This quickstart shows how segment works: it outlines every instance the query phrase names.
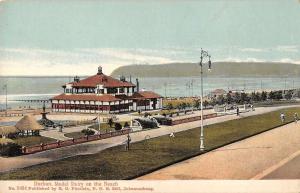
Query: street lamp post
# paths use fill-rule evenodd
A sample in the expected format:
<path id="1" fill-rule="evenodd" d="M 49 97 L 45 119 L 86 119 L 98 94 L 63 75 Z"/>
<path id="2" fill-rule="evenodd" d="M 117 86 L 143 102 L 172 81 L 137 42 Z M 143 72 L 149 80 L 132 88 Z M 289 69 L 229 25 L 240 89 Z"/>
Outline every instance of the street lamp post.
<path id="1" fill-rule="evenodd" d="M 201 50 L 200 63 L 199 63 L 201 70 L 201 99 L 200 97 L 201 105 L 201 120 L 200 137 L 200 151 L 204 151 L 205 148 L 204 143 L 204 136 L 203 119 L 203 60 L 206 58 L 208 58 L 208 70 L 212 69 L 211 68 L 211 59 L 210 61 L 211 56 L 209 55 L 207 51 L 202 50 L 202 47 Z"/>

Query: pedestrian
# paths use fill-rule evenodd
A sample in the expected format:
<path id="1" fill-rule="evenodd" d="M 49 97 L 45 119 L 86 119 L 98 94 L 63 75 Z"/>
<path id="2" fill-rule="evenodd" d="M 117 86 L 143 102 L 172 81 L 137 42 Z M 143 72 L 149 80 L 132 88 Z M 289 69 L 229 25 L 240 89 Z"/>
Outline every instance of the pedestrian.
<path id="1" fill-rule="evenodd" d="M 239 108 L 238 106 L 236 110 L 237 116 L 239 116 Z"/>
<path id="2" fill-rule="evenodd" d="M 295 112 L 294 115 L 294 120 L 296 124 L 299 119 L 297 112 Z"/>
<path id="3" fill-rule="evenodd" d="M 282 112 L 281 111 L 280 118 L 282 123 L 286 122 L 285 121 L 285 114 Z"/>
<path id="4" fill-rule="evenodd" d="M 175 137 L 174 133 L 172 131 L 172 134 L 171 132 L 169 136 L 173 138 Z"/>
<path id="5" fill-rule="evenodd" d="M 252 103 L 251 106 L 252 111 L 254 111 L 254 105 Z"/>

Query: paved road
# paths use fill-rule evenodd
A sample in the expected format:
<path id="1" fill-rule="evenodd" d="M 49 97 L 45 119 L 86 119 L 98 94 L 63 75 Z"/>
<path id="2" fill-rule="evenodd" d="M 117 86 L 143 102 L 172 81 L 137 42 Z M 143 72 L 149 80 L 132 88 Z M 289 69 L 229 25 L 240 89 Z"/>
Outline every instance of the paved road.
<path id="1" fill-rule="evenodd" d="M 107 148 L 119 145 L 126 141 L 126 136 L 118 136 L 112 138 L 90 142 L 51 150 L 46 151 L 34 154 L 21 156 L 17 157 L 7 158 L 0 157 L 0 172 L 2 172 L 25 167 L 42 163 L 62 159 L 64 158 L 78 155 L 93 154 L 103 150 Z M 170 127 L 171 126 L 163 126 L 158 129 L 147 130 L 135 133 L 131 133 L 132 142 L 143 141 L 147 135 L 151 138 L 169 134 L 172 132 L 176 133 L 177 132 L 199 127 L 201 121 L 196 121 L 194 122 L 181 124 Z M 207 125 L 234 119 L 236 119 L 257 114 L 260 114 L 288 107 L 286 105 L 281 107 L 258 108 L 254 111 L 245 113 L 240 116 L 232 115 L 223 116 L 210 119 L 204 121 L 204 124 Z"/>
<path id="2" fill-rule="evenodd" d="M 277 164 L 273 169 L 275 170 L 270 170 L 270 173 L 268 173 L 260 179 L 283 179 L 281 178 L 290 179 L 300 179 L 300 151 L 298 151 L 295 156 L 292 156 L 286 160 L 285 160 L 277 166 Z"/>
<path id="3" fill-rule="evenodd" d="M 295 155 L 300 149 L 300 123 L 292 123 L 261 134 L 223 147 L 211 152 L 202 155 L 162 169 L 141 177 L 137 179 L 149 180 L 178 179 L 242 179 L 283 178 L 281 179 L 295 178 L 299 177 L 300 165 L 300 157 L 298 156 L 283 167 L 276 170 L 277 167 Z M 292 170 L 297 170 L 292 173 L 288 173 Z"/>

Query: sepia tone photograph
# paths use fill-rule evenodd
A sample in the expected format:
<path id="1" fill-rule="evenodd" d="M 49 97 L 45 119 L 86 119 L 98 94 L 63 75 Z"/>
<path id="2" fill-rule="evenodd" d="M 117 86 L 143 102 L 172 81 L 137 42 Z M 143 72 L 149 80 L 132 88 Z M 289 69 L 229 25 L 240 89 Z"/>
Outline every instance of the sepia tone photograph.
<path id="1" fill-rule="evenodd" d="M 256 185 L 265 183 L 275 192 L 300 192 L 300 0 L 173 0 L 142 0 L 0 0 L 0 183 L 4 188 L 0 192 L 28 191 L 65 192 L 208 192 L 206 185 L 211 182 L 216 186 L 228 182 L 227 186 L 243 184 L 239 192 L 246 192 Z M 219 188 L 212 192 L 226 192 Z"/>

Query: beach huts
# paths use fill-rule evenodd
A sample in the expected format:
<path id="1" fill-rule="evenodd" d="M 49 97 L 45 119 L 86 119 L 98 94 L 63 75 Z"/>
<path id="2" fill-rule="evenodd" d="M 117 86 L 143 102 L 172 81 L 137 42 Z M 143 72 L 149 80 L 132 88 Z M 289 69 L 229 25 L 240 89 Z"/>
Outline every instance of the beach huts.
<path id="1" fill-rule="evenodd" d="M 13 138 L 19 135 L 24 136 L 35 135 L 39 135 L 40 130 L 44 129 L 43 128 L 43 126 L 38 123 L 35 118 L 31 115 L 25 115 L 22 119 L 17 122 L 15 126 L 0 126 L 0 137 L 3 138 Z"/>
<path id="2" fill-rule="evenodd" d="M 3 138 L 12 138 L 16 136 L 19 132 L 19 130 L 14 126 L 0 126 L 0 137 Z"/>
<path id="3" fill-rule="evenodd" d="M 162 96 L 151 91 L 139 91 L 139 82 L 137 78 L 136 85 L 131 82 L 131 80 L 127 81 L 123 75 L 118 79 L 105 75 L 102 71 L 102 67 L 99 65 L 97 74 L 81 80 L 77 77 L 74 78 L 74 81 L 63 85 L 64 93 L 54 97 L 51 100 L 52 111 L 57 112 L 91 113 L 116 113 L 133 111 L 144 110 L 153 110 L 162 108 Z"/>
<path id="4" fill-rule="evenodd" d="M 39 135 L 40 130 L 44 129 L 43 128 L 43 126 L 39 124 L 35 118 L 31 115 L 26 115 L 20 120 L 19 120 L 15 126 L 19 131 L 21 134 L 22 135 Z"/>

